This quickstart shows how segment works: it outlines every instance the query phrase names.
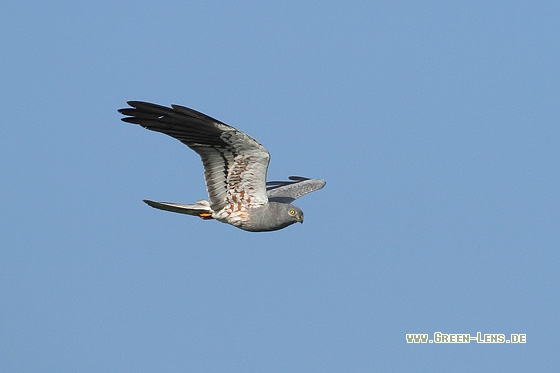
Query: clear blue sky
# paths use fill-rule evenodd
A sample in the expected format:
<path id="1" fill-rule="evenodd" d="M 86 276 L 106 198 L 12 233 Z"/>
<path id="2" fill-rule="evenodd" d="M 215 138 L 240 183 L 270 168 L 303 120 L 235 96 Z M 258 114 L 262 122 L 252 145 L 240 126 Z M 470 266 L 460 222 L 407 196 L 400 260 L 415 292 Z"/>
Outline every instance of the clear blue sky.
<path id="1" fill-rule="evenodd" d="M 559 371 L 560 136 L 560 4 L 556 1 L 382 1 L 299 1 L 238 3 L 222 1 L 187 2 L 59 1 L 38 2 L 6 0 L 0 6 L 1 78 L 0 194 L 0 372 L 199 372 L 454 371 Z M 211 115 L 252 135 L 271 151 L 270 180 L 297 175 L 327 179 L 327 187 L 297 201 L 307 217 L 305 222 L 274 233 L 248 233 L 220 223 L 156 210 L 142 204 L 142 198 L 189 203 L 206 197 L 199 156 L 176 140 L 120 121 L 117 111 L 128 99 L 181 104 Z M 406 333 L 439 333 L 527 334 L 527 344 L 406 344 Z"/>

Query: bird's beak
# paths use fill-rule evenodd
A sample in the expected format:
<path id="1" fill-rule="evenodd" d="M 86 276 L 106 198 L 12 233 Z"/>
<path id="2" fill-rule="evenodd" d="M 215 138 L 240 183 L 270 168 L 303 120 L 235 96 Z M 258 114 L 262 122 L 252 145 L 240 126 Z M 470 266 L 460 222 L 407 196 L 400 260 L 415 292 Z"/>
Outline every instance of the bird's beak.
<path id="1" fill-rule="evenodd" d="M 305 222 L 304 221 L 303 215 L 299 215 L 297 220 L 301 223 Z"/>

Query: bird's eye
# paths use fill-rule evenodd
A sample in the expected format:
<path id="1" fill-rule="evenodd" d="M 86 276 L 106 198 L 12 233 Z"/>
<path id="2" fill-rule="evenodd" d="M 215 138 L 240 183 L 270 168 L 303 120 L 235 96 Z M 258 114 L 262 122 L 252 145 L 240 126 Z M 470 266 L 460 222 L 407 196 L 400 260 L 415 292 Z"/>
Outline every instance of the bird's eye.
<path id="1" fill-rule="evenodd" d="M 290 209 L 289 212 L 290 215 L 295 215 L 296 213 L 297 212 L 293 209 Z"/>

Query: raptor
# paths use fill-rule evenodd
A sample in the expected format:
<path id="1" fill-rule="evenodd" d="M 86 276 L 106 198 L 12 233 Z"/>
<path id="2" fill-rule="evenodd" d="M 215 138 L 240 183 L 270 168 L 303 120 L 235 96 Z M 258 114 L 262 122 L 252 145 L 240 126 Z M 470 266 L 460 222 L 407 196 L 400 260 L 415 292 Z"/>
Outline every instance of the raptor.
<path id="1" fill-rule="evenodd" d="M 292 204 L 294 200 L 306 194 L 322 188 L 327 184 L 324 180 L 290 176 L 288 181 L 266 181 L 266 175 L 271 155 L 261 144 L 248 135 L 224 123 L 195 110 L 178 105 L 167 107 L 140 101 L 128 101 L 130 107 L 117 110 L 125 116 L 122 120 L 129 123 L 137 124 L 150 130 L 163 133 L 177 139 L 200 155 L 204 168 L 204 174 L 209 201 L 203 200 L 190 204 L 184 204 L 144 200 L 149 206 L 163 210 L 197 216 L 206 220 L 214 219 L 247 231 L 257 232 L 279 230 L 297 222 L 303 223 L 303 213 L 300 208 Z"/>

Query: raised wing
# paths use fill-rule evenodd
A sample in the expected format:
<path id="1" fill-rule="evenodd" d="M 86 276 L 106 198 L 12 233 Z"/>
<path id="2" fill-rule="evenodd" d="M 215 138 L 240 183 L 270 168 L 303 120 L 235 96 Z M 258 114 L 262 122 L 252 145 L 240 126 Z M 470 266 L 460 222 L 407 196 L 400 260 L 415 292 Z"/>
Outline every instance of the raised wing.
<path id="1" fill-rule="evenodd" d="M 206 185 L 212 210 L 216 212 L 229 205 L 232 210 L 242 210 L 267 203 L 266 176 L 270 155 L 264 147 L 250 136 L 228 125 L 197 111 L 178 105 L 171 105 L 171 108 L 150 103 L 135 101 L 128 101 L 131 108 L 119 109 L 120 114 L 126 115 L 123 121 L 140 125 L 150 130 L 166 134 L 184 143 L 200 155 L 204 166 Z"/>
<path id="2" fill-rule="evenodd" d="M 326 183 L 323 179 L 311 179 L 303 177 L 291 176 L 288 179 L 292 181 L 271 181 L 266 183 L 269 202 L 272 201 L 286 203 L 290 203 L 301 196 L 320 189 L 324 187 Z"/>

